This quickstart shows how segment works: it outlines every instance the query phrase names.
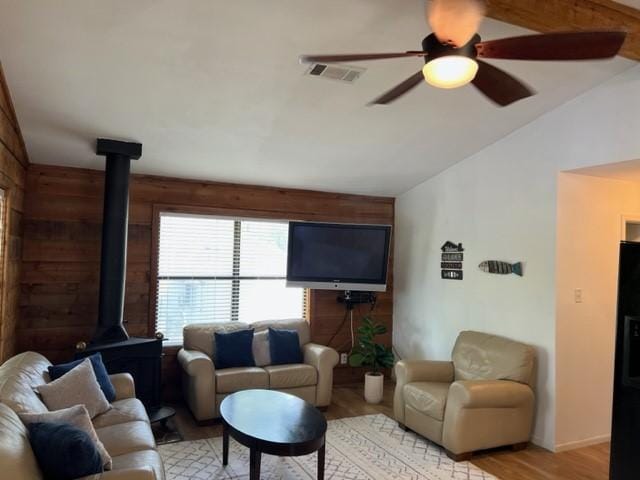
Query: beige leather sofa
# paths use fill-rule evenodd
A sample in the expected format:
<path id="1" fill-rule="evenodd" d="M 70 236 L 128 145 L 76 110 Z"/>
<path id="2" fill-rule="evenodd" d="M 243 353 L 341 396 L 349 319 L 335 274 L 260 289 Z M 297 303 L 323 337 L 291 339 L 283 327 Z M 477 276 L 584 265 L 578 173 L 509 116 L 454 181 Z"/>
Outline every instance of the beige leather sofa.
<path id="1" fill-rule="evenodd" d="M 399 361 L 395 366 L 396 384 L 394 399 L 394 412 L 396 419 L 403 428 L 412 430 L 445 448 L 449 456 L 457 461 L 469 458 L 472 452 L 502 446 L 512 445 L 514 449 L 524 448 L 530 439 L 534 410 L 533 378 L 534 374 L 535 352 L 533 347 L 504 338 L 477 332 L 467 331 L 460 334 L 453 349 L 452 361 L 430 361 L 408 360 Z"/>
<path id="2" fill-rule="evenodd" d="M 338 354 L 334 349 L 321 345 L 310 343 L 309 323 L 301 319 L 288 320 L 264 321 L 252 323 L 231 322 L 189 325 L 184 328 L 184 348 L 179 351 L 178 359 L 183 371 L 183 394 L 196 420 L 201 422 L 218 418 L 220 404 L 227 395 L 244 389 L 273 389 L 293 394 L 319 407 L 328 406 L 331 401 L 333 378 L 333 368 L 337 365 L 339 358 Z M 247 367 L 216 369 L 212 360 L 215 356 L 214 332 L 230 332 L 250 328 L 254 329 L 253 349 L 257 367 Z M 305 362 L 301 364 L 279 365 L 271 366 L 268 353 L 268 327 L 297 330 Z"/>
<path id="3" fill-rule="evenodd" d="M 116 391 L 116 400 L 112 403 L 113 408 L 92 420 L 98 436 L 113 459 L 113 468 L 101 475 L 84 477 L 84 480 L 164 480 L 164 470 L 149 423 L 149 419 L 141 402 L 136 399 L 133 380 L 129 374 L 117 374 L 110 377 Z M 7 360 L 0 368 L 0 477 L 15 480 L 35 480 L 43 478 L 30 445 L 26 428 L 16 413 L 31 412 L 44 412 L 48 410 L 32 388 L 48 381 L 47 367 L 52 364 L 42 355 L 32 352 L 26 352 Z"/>

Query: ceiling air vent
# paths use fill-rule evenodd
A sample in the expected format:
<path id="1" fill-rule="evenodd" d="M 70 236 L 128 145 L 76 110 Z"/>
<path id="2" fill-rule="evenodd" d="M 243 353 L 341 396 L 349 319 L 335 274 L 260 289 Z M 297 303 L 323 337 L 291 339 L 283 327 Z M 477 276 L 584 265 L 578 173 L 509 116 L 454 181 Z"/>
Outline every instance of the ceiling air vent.
<path id="1" fill-rule="evenodd" d="M 307 74 L 311 76 L 321 77 L 333 80 L 335 80 L 347 83 L 353 83 L 363 74 L 366 69 L 365 68 L 342 65 L 313 64 L 307 71 Z"/>

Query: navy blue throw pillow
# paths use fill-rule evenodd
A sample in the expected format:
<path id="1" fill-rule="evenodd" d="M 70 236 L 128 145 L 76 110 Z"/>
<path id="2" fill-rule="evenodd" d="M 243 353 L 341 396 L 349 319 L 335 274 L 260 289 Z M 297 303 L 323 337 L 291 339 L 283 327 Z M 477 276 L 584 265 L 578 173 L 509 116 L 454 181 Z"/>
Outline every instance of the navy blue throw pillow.
<path id="1" fill-rule="evenodd" d="M 303 363 L 303 356 L 299 341 L 299 336 L 296 330 L 279 329 L 269 328 L 269 344 L 271 360 L 272 365 Z"/>
<path id="2" fill-rule="evenodd" d="M 44 477 L 48 480 L 71 480 L 90 475 L 102 473 L 103 469 L 103 462 L 94 442 L 87 433 L 66 423 L 36 422 L 28 425 L 28 429 L 31 446 Z"/>
<path id="3" fill-rule="evenodd" d="M 214 362 L 216 369 L 220 369 L 236 367 L 240 367 L 255 366 L 255 362 L 252 349 L 254 329 L 247 329 L 226 333 L 221 333 L 215 332 L 215 358 Z"/>
<path id="4" fill-rule="evenodd" d="M 109 375 L 104 364 L 100 353 L 97 353 L 88 357 L 90 360 L 98 383 L 107 400 L 110 402 L 114 401 L 116 397 L 115 389 L 109 378 Z M 86 359 L 84 358 L 67 363 L 50 366 L 48 368 L 48 372 L 52 381 L 57 379 L 67 373 Z"/>

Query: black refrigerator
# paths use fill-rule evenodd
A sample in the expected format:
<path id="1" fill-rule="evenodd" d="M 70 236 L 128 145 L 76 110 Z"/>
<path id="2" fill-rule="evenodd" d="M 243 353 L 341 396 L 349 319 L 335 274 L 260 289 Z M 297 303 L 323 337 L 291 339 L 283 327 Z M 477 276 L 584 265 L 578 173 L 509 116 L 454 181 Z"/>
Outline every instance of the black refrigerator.
<path id="1" fill-rule="evenodd" d="M 611 447 L 610 468 L 610 480 L 640 480 L 640 243 L 632 242 L 622 242 L 620 248 L 616 340 Z"/>

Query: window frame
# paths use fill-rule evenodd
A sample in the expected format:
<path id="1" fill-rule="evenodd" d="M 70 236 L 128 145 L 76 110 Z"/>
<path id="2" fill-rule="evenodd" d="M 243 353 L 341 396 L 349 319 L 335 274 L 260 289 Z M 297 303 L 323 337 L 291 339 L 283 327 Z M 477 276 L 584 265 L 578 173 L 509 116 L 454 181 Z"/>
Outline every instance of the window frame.
<path id="1" fill-rule="evenodd" d="M 162 214 L 191 215 L 200 215 L 236 221 L 235 225 L 238 229 L 241 221 L 262 221 L 285 222 L 295 221 L 285 213 L 253 210 L 247 210 L 212 207 L 155 204 L 153 207 L 152 230 L 150 278 L 148 320 L 147 328 L 149 336 L 155 336 L 156 328 L 158 281 L 162 278 L 158 273 L 158 265 L 160 237 L 160 220 Z M 309 322 L 311 297 L 309 289 L 304 289 L 303 298 L 303 318 Z M 235 277 L 239 281 L 243 279 L 256 279 L 283 278 L 281 277 L 267 277 L 263 276 L 255 277 L 244 277 L 233 275 L 229 278 Z M 165 348 L 175 348 L 174 344 Z"/>

